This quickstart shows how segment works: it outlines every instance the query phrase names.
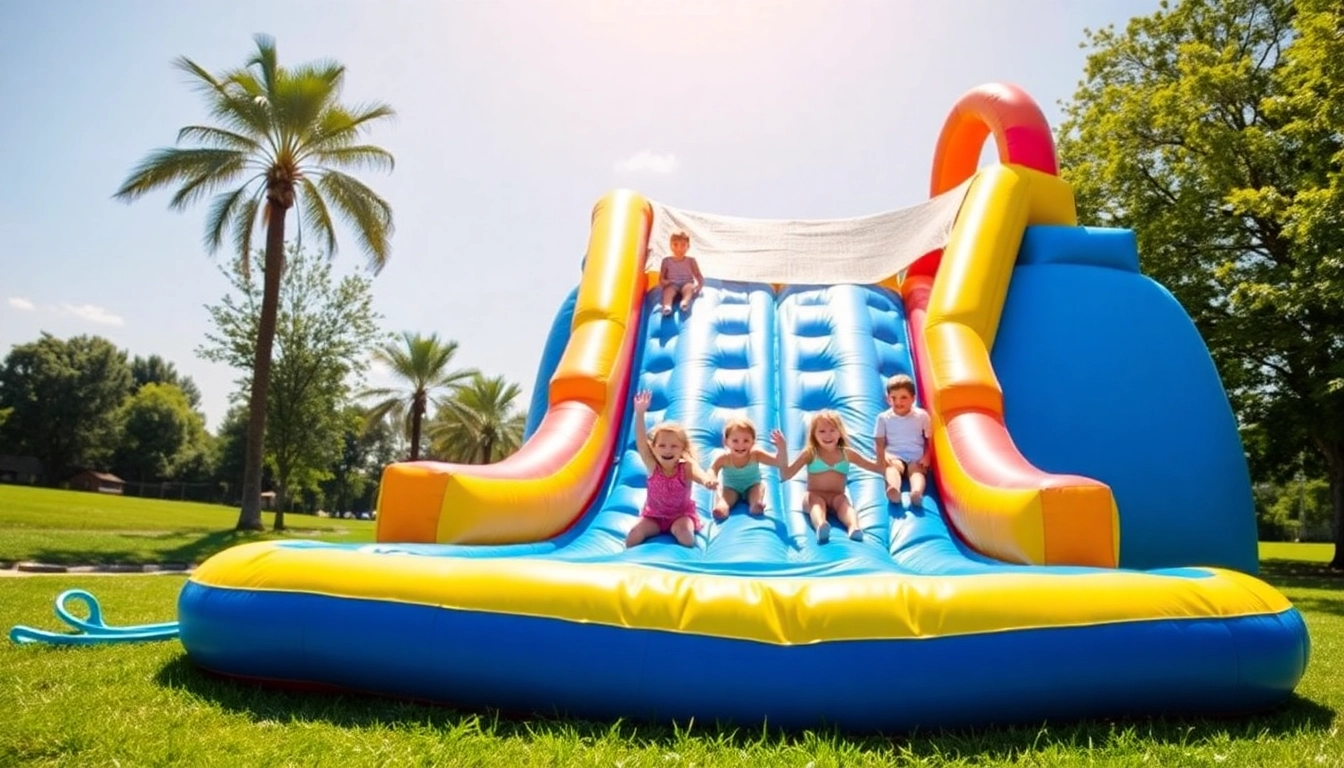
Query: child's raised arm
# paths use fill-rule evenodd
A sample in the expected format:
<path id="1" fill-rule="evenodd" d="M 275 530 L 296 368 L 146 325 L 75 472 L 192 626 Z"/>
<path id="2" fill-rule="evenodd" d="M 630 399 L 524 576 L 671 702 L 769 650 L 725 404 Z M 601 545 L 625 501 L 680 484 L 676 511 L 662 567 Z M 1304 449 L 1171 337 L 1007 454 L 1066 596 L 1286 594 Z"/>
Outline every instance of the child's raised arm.
<path id="1" fill-rule="evenodd" d="M 782 432 L 776 428 L 771 434 L 771 440 L 777 446 L 777 451 L 773 452 L 756 447 L 752 448 L 752 457 L 759 462 L 782 468 L 787 462 L 787 444 Z"/>
<path id="2" fill-rule="evenodd" d="M 639 454 L 645 465 L 648 472 L 653 472 L 657 465 L 648 437 L 647 416 L 647 410 L 651 402 L 651 394 L 648 390 L 637 393 L 634 399 L 634 405 L 637 431 L 636 442 Z"/>
<path id="3" fill-rule="evenodd" d="M 772 436 L 777 435 L 775 439 L 776 444 L 779 448 L 779 458 L 777 466 L 779 467 L 781 480 L 788 480 L 798 473 L 810 459 L 810 452 L 809 448 L 804 448 L 796 458 L 790 463 L 788 457 L 787 445 L 782 434 L 777 429 Z"/>

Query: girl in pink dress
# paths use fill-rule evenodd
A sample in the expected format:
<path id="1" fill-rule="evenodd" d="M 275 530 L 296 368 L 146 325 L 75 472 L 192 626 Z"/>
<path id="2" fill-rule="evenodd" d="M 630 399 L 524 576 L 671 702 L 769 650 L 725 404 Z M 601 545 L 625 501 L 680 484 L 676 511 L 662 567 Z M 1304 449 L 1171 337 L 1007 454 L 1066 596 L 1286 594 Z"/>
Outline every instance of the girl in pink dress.
<path id="1" fill-rule="evenodd" d="M 693 547 L 695 534 L 703 525 L 691 496 L 692 483 L 697 482 L 712 490 L 718 487 L 717 481 L 701 469 L 694 456 L 687 433 L 682 427 L 672 422 L 663 422 L 647 430 L 647 411 L 652 395 L 646 391 L 637 394 L 634 403 L 637 424 L 641 438 L 636 441 L 639 453 L 649 472 L 647 498 L 638 521 L 626 536 L 626 547 L 634 547 L 655 534 L 670 532 L 681 545 Z"/>

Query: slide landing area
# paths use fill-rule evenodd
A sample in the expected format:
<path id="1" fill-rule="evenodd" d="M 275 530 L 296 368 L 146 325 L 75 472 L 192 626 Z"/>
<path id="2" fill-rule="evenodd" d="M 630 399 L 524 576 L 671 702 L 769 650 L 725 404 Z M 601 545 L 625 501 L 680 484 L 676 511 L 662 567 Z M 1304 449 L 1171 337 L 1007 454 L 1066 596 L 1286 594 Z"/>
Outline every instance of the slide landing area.
<path id="1" fill-rule="evenodd" d="M 782 482 L 767 468 L 767 511 L 754 518 L 740 504 L 724 523 L 710 519 L 711 492 L 695 489 L 705 526 L 690 549 L 663 535 L 627 551 L 622 542 L 643 501 L 646 480 L 627 406 L 614 462 L 593 504 L 567 532 L 543 542 L 500 546 L 263 544 L 235 548 L 206 563 L 230 578 L 216 580 L 208 567 L 188 584 L 179 603 L 184 640 L 194 663 L 223 674 L 282 684 L 324 686 L 464 705 L 606 717 L 763 721 L 791 728 L 828 722 L 850 728 L 887 729 L 1162 712 L 1238 712 L 1274 705 L 1297 683 L 1307 653 L 1301 617 L 1279 594 L 1251 577 L 1219 569 L 1177 568 L 1141 571 L 1008 565 L 970 551 L 949 528 L 934 493 L 916 510 L 886 503 L 880 477 L 855 468 L 848 489 L 866 533 L 860 542 L 837 535 L 821 546 L 802 512 L 804 479 Z M 744 414 L 756 423 L 762 440 L 779 427 L 795 456 L 805 441 L 805 416 L 825 408 L 840 411 L 857 448 L 872 455 L 872 422 L 885 405 L 884 378 L 913 371 L 904 307 L 892 291 L 864 286 L 786 287 L 710 282 L 690 313 L 665 318 L 646 300 L 628 393 L 651 391 L 650 423 L 671 418 L 688 426 L 703 465 L 714 455 L 725 420 Z"/>

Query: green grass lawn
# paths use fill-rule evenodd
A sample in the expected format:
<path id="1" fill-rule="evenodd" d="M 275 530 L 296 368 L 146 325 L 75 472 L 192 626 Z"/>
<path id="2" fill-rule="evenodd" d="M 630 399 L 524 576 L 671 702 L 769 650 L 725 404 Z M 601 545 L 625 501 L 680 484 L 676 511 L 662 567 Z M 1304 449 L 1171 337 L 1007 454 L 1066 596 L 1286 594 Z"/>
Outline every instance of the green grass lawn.
<path id="1" fill-rule="evenodd" d="M 36 561 L 59 564 L 89 564 L 198 563 L 213 554 L 241 542 L 284 537 L 363 543 L 373 541 L 373 522 L 322 518 L 306 515 L 286 514 L 287 531 L 282 533 L 235 533 L 238 509 L 209 504 L 116 496 L 0 484 L 0 562 Z M 272 513 L 262 515 L 268 527 L 272 524 Z"/>
<path id="2" fill-rule="evenodd" d="M 697 766 L 1188 766 L 1344 766 L 1344 577 L 1323 567 L 1331 551 L 1316 545 L 1275 544 L 1262 547 L 1262 577 L 1282 590 L 1305 615 L 1314 642 L 1310 666 L 1295 695 L 1276 711 L 1231 718 L 1167 718 L 1093 721 L 908 734 L 890 737 L 819 731 L 783 734 L 762 728 L 732 729 L 701 722 L 676 726 L 510 717 L 366 697 L 267 690 L 207 676 L 188 663 L 178 641 L 120 646 L 57 648 L 0 644 L 0 765 L 124 765 L 541 766 L 586 765 L 674 768 Z M 82 587 L 99 596 L 107 622 L 120 625 L 173 621 L 181 575 L 98 577 L 58 576 L 0 578 L 0 629 L 18 624 L 65 630 L 51 615 L 52 600 L 63 589 Z M 152 531 L 151 514 L 208 533 L 233 525 L 233 510 L 121 499 L 123 531 Z M 0 540 L 23 530 L 80 530 L 66 521 L 42 529 L 29 519 L 49 506 L 64 514 L 91 495 L 53 496 L 16 516 L 8 490 L 0 486 Z M 300 517 L 295 525 L 327 524 L 330 536 L 358 536 L 352 522 Z M 85 510 L 88 524 L 116 511 L 99 503 Z M 359 644 L 361 628 L 352 627 L 349 642 Z M 88 536 L 115 536 L 84 526 Z"/>

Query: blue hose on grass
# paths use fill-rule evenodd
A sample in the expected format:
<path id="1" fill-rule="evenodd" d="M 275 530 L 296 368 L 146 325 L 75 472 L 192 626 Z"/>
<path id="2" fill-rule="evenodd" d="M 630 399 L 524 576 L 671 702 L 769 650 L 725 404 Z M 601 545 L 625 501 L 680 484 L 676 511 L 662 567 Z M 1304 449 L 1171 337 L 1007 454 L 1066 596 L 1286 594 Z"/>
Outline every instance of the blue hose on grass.
<path id="1" fill-rule="evenodd" d="M 54 608 L 55 616 L 82 633 L 70 634 L 47 631 L 19 625 L 12 628 L 9 634 L 11 640 L 16 644 L 45 643 L 55 645 L 86 645 L 143 642 L 176 638 L 180 632 L 178 622 L 122 627 L 109 626 L 104 623 L 100 605 L 93 595 L 83 589 L 69 589 L 57 596 Z M 82 619 L 72 614 L 65 605 L 71 600 L 83 603 L 87 610 L 88 618 Z"/>

